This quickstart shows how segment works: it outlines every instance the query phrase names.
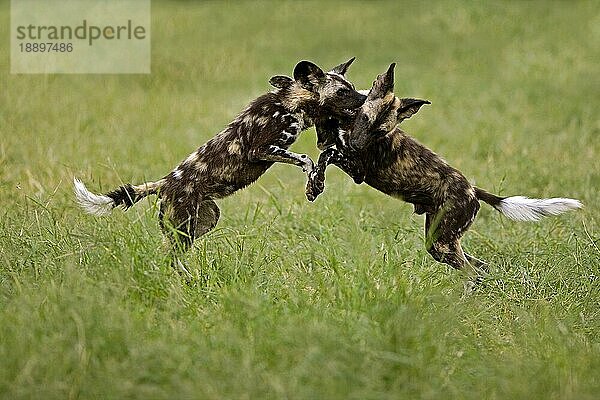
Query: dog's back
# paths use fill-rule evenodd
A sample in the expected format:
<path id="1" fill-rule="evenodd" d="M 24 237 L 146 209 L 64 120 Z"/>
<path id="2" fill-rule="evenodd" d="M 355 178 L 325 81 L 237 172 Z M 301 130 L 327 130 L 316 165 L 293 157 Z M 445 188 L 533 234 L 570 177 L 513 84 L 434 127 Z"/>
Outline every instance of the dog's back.
<path id="1" fill-rule="evenodd" d="M 362 149 L 357 156 L 362 164 L 365 182 L 371 186 L 389 195 L 426 209 L 431 212 L 440 207 L 445 202 L 450 200 L 457 201 L 461 198 L 474 196 L 472 187 L 464 175 L 459 171 L 451 166 L 438 155 L 397 127 Z"/>
<path id="2" fill-rule="evenodd" d="M 170 173 L 165 177 L 166 181 L 161 191 L 161 197 L 172 198 L 194 193 L 205 198 L 222 198 L 253 183 L 270 167 L 274 164 L 274 161 L 255 160 L 251 158 L 252 150 L 273 144 L 283 149 L 288 149 L 308 123 L 302 113 L 289 113 L 282 104 L 284 95 L 278 91 L 265 94 L 256 99 L 245 109 L 222 131 L 191 154 Z"/>

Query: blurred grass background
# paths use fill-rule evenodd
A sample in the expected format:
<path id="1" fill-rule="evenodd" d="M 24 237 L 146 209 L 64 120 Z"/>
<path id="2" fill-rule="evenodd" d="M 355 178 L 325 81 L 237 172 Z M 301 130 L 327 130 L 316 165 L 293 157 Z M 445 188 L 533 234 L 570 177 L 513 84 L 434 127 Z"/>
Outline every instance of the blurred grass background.
<path id="1" fill-rule="evenodd" d="M 600 257 L 597 213 L 600 182 L 600 117 L 600 5 L 596 2 L 222 2 L 154 1 L 152 5 L 152 73 L 148 75 L 9 75 L 9 1 L 0 6 L 0 104 L 0 398 L 320 398 L 383 399 L 387 398 L 596 399 L 600 390 Z M 464 244 L 470 252 L 492 263 L 492 278 L 473 296 L 463 297 L 461 276 L 432 260 L 423 249 L 422 218 L 411 214 L 412 207 L 354 183 L 332 167 L 326 191 L 314 205 L 304 201 L 304 176 L 296 167 L 277 165 L 251 187 L 219 203 L 223 214 L 217 229 L 198 242 L 187 261 L 198 280 L 188 287 L 167 267 L 157 223 L 155 199 L 146 200 L 127 213 L 117 212 L 104 219 L 83 215 L 74 204 L 70 183 L 75 174 L 94 190 L 108 190 L 122 183 L 158 179 L 235 117 L 250 100 L 269 89 L 269 76 L 291 73 L 296 62 L 307 58 L 327 68 L 356 55 L 349 77 L 359 88 L 368 88 L 375 76 L 396 61 L 396 94 L 428 99 L 434 103 L 403 124 L 403 129 L 445 157 L 477 185 L 503 195 L 566 196 L 583 200 L 585 210 L 530 225 L 508 222 L 484 205 Z M 311 128 L 292 149 L 318 157 Z"/>

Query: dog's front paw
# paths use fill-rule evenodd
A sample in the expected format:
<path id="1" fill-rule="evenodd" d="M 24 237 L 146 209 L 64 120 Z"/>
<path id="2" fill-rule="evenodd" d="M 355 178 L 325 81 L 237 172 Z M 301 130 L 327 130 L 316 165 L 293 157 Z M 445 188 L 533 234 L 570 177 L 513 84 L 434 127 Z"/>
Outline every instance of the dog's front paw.
<path id="1" fill-rule="evenodd" d="M 308 200 L 312 202 L 324 191 L 324 181 L 320 179 L 316 175 L 318 174 L 309 174 L 309 179 L 307 183 L 305 193 Z"/>
<path id="2" fill-rule="evenodd" d="M 314 202 L 319 195 L 321 192 L 322 194 L 322 190 L 317 189 L 309 183 L 307 186 L 305 194 L 306 194 L 306 197 L 310 202 Z"/>

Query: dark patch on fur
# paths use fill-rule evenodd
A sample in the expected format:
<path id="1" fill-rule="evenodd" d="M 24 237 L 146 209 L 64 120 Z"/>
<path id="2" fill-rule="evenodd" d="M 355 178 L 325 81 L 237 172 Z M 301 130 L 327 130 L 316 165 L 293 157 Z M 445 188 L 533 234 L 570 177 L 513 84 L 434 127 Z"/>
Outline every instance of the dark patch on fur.
<path id="1" fill-rule="evenodd" d="M 490 193 L 480 188 L 476 187 L 474 187 L 474 188 L 477 198 L 496 208 L 500 205 L 501 201 L 507 197 L 500 197 Z"/>
<path id="2" fill-rule="evenodd" d="M 121 207 L 126 210 L 142 198 L 142 197 L 136 195 L 135 190 L 131 184 L 126 184 L 106 194 L 109 197 L 113 199 L 114 203 L 114 207 Z"/>

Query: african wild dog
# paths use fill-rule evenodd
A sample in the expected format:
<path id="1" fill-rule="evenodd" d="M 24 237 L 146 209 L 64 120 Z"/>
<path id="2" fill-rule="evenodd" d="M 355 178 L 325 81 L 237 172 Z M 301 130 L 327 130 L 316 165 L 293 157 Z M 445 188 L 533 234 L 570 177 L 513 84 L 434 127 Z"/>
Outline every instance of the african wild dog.
<path id="1" fill-rule="evenodd" d="M 335 147 L 330 147 L 321 154 L 307 185 L 307 197 L 311 202 L 323 191 L 326 166 L 331 163 L 341 168 L 358 183 L 364 182 L 384 193 L 413 204 L 417 214 L 425 214 L 426 249 L 434 258 L 481 280 L 479 273 L 487 270 L 487 264 L 463 252 L 459 240 L 472 223 L 479 209 L 480 199 L 492 206 L 510 219 L 524 221 L 534 221 L 548 215 L 554 215 L 583 206 L 579 201 L 567 198 L 533 199 L 520 196 L 500 197 L 471 185 L 462 173 L 449 165 L 439 156 L 396 127 L 400 122 L 416 113 L 422 105 L 431 103 L 424 100 L 395 97 L 393 92 L 394 82 L 394 63 L 386 73 L 379 75 L 373 85 L 365 102 L 353 117 L 326 120 L 316 127 L 323 137 L 328 137 L 330 143 L 335 141 Z"/>
<path id="2" fill-rule="evenodd" d="M 257 98 L 222 131 L 194 152 L 162 179 L 135 186 L 127 184 L 103 195 L 96 195 L 87 190 L 81 181 L 74 179 L 77 202 L 90 214 L 103 215 L 120 206 L 126 209 L 149 194 L 157 194 L 161 200 L 159 215 L 160 225 L 164 233 L 168 236 L 173 247 L 173 264 L 188 273 L 177 258 L 177 254 L 188 249 L 196 237 L 203 235 L 215 227 L 221 213 L 214 200 L 228 196 L 254 182 L 276 162 L 298 165 L 308 174 L 313 168 L 313 161 L 306 155 L 294 153 L 288 150 L 300 133 L 313 125 L 313 120 L 318 117 L 321 109 L 341 110 L 358 108 L 365 101 L 366 96 L 357 92 L 352 85 L 344 76 L 353 58 L 325 73 L 311 61 L 300 61 L 293 70 L 294 78 L 278 76 L 272 78 L 270 83 L 279 88 Z"/>

